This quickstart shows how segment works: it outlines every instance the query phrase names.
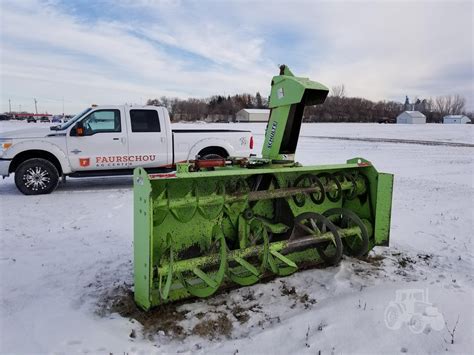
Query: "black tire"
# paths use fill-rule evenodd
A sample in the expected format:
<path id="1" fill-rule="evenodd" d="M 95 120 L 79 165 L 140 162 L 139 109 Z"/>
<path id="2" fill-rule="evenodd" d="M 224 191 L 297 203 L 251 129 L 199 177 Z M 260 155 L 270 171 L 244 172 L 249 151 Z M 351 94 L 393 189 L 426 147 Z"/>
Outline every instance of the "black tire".
<path id="1" fill-rule="evenodd" d="M 59 181 L 59 173 L 55 166 L 49 160 L 38 158 L 32 158 L 34 159 L 29 159 L 20 164 L 15 171 L 15 183 L 20 192 L 26 195 L 31 195 L 48 194 L 55 190 Z"/>
<path id="2" fill-rule="evenodd" d="M 210 153 L 212 154 L 207 154 L 201 157 L 202 160 L 209 160 L 220 159 L 224 159 L 226 158 L 218 154 Z"/>

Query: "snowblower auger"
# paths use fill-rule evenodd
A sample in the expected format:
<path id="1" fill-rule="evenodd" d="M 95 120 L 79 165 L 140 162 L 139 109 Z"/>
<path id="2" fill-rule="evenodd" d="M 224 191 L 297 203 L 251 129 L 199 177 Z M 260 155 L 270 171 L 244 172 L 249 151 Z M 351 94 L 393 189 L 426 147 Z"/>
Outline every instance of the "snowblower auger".
<path id="1" fill-rule="evenodd" d="M 290 275 L 298 270 L 319 264 L 336 265 L 344 254 L 356 257 L 363 256 L 376 245 L 388 245 L 392 195 L 393 175 L 377 172 L 371 163 L 361 158 L 350 159 L 346 164 L 304 167 L 293 161 L 305 106 L 323 103 L 328 93 L 327 87 L 306 78 L 295 77 L 286 66 L 280 66 L 280 75 L 273 77 L 269 105 L 271 110 L 261 158 L 198 159 L 177 165 L 176 172 L 168 174 L 149 174 L 139 167 L 134 173 L 134 253 L 135 299 L 138 305 L 145 309 L 184 298 L 210 296 L 220 288 L 235 285 L 247 286 L 258 282 L 264 277 Z"/>

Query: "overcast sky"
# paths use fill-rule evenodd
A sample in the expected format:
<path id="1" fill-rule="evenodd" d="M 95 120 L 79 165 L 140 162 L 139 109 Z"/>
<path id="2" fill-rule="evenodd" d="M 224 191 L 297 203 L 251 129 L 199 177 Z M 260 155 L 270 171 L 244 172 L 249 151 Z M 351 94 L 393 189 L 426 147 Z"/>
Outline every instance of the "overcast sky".
<path id="1" fill-rule="evenodd" d="M 473 39 L 473 1 L 377 1 L 365 2 L 343 1 L 202 1 L 142 0 L 79 1 L 1 0 L 1 111 L 8 111 L 8 98 L 12 103 L 12 110 L 34 111 L 33 97 L 38 99 L 38 111 L 61 113 L 63 99 L 66 113 L 73 113 L 93 103 L 102 104 L 145 103 L 147 99 L 163 96 L 206 97 L 215 94 L 256 93 L 268 95 L 271 76 L 278 74 L 278 64 L 287 64 L 296 75 L 309 77 L 330 87 L 343 83 L 349 96 L 365 97 L 374 100 L 395 100 L 403 102 L 406 94 L 412 99 L 458 93 L 466 97 L 469 109 L 474 110 Z"/>

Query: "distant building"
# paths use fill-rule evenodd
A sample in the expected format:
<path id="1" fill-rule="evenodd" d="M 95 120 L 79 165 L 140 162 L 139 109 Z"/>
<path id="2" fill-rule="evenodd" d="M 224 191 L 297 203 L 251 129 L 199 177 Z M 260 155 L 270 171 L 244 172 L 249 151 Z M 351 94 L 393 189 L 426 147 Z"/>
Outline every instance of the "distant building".
<path id="1" fill-rule="evenodd" d="M 408 96 L 407 95 L 405 100 L 404 107 L 404 111 L 413 110 L 412 105 L 410 104 Z"/>
<path id="2" fill-rule="evenodd" d="M 427 100 L 426 99 L 420 100 L 418 97 L 415 102 L 416 103 L 410 103 L 408 96 L 406 96 L 405 102 L 403 108 L 404 111 L 415 111 L 424 112 L 429 111 L 429 105 Z"/>
<path id="3" fill-rule="evenodd" d="M 236 113 L 236 122 L 267 122 L 269 118 L 270 113 L 270 109 L 242 109 Z"/>
<path id="4" fill-rule="evenodd" d="M 426 99 L 421 100 L 419 99 L 418 98 L 414 105 L 414 111 L 424 112 L 429 111 L 428 108 L 428 103 Z"/>
<path id="5" fill-rule="evenodd" d="M 426 122 L 426 116 L 420 112 L 418 111 L 404 111 L 404 112 L 399 115 L 398 115 L 396 120 L 397 124 L 425 124 Z"/>
<path id="6" fill-rule="evenodd" d="M 471 123 L 471 119 L 468 117 L 464 115 L 448 115 L 443 117 L 443 124 L 462 124 Z"/>

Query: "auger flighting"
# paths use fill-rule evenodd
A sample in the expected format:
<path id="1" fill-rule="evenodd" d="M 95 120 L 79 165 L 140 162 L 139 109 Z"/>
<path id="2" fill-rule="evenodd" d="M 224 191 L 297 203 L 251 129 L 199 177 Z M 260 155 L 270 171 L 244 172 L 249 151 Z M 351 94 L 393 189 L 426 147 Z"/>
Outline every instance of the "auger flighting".
<path id="1" fill-rule="evenodd" d="M 235 285 L 247 286 L 258 282 L 265 277 L 289 275 L 301 269 L 319 264 L 336 265 L 344 254 L 360 258 L 377 245 L 388 245 L 392 197 L 393 175 L 379 172 L 368 161 L 356 157 L 344 164 L 317 166 L 302 166 L 294 159 L 305 106 L 323 104 L 329 91 L 324 85 L 292 74 L 287 66 L 281 65 L 279 75 L 272 78 L 269 105 L 271 112 L 266 131 L 261 157 L 196 160 L 177 164 L 175 174 L 150 174 L 138 167 L 134 173 L 134 254 L 135 302 L 144 309 L 189 297 L 209 297 L 220 288 Z"/>

